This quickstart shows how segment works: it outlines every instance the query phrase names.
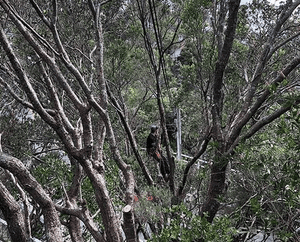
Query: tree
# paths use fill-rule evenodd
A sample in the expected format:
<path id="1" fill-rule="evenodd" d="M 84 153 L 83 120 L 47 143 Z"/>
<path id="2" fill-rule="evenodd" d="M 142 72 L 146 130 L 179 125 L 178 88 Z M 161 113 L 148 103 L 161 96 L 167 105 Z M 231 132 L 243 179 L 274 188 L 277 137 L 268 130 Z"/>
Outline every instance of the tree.
<path id="1" fill-rule="evenodd" d="M 272 93 L 269 86 L 260 89 L 259 84 L 265 81 L 262 75 L 266 68 L 268 63 L 272 58 L 281 43 L 276 43 L 276 39 L 280 31 L 287 26 L 284 25 L 295 9 L 300 4 L 299 0 L 293 3 L 287 2 L 276 22 L 262 51 L 262 54 L 256 66 L 249 84 L 246 88 L 245 100 L 238 111 L 234 110 L 229 117 L 232 119 L 224 121 L 222 117 L 224 102 L 222 90 L 225 82 L 225 69 L 229 62 L 229 57 L 233 46 L 234 34 L 236 30 L 238 13 L 239 1 L 229 1 L 228 6 L 228 18 L 227 20 L 224 41 L 221 45 L 223 49 L 219 50 L 218 59 L 216 63 L 215 72 L 212 89 L 213 94 L 212 99 L 212 138 L 216 145 L 216 151 L 214 161 L 211 170 L 211 179 L 209 189 L 208 199 L 204 205 L 203 212 L 208 212 L 208 220 L 212 221 L 218 209 L 219 205 L 218 198 L 225 190 L 226 168 L 229 162 L 228 158 L 241 139 L 245 139 L 250 137 L 263 127 L 284 113 L 291 109 L 291 107 L 298 104 L 299 100 L 296 95 L 294 100 L 274 109 L 271 113 L 267 113 L 259 118 L 259 120 L 255 122 L 246 131 L 242 132 L 242 129 L 246 127 L 251 118 L 264 109 L 266 104 Z M 273 79 L 269 80 L 270 85 L 277 87 L 283 82 L 290 73 L 296 69 L 300 62 L 299 56 L 297 56 L 288 63 L 279 72 Z M 225 129 L 222 127 L 224 123 L 227 123 Z"/>
<path id="2" fill-rule="evenodd" d="M 237 227 L 242 228 L 246 228 L 247 233 L 240 237 L 244 239 L 252 237 L 251 229 L 259 229 L 274 235 L 278 238 L 285 240 L 297 241 L 299 236 L 296 232 L 298 228 L 297 219 L 299 215 L 297 209 L 299 201 L 295 199 L 299 194 L 299 190 L 294 187 L 298 179 L 299 167 L 298 146 L 294 139 L 298 134 L 299 122 L 298 112 L 295 108 L 283 115 L 280 119 L 270 124 L 270 128 L 260 132 L 255 136 L 251 138 L 237 148 L 239 159 L 232 163 L 234 171 L 231 178 L 237 189 L 229 189 L 228 195 L 229 203 L 239 203 L 239 208 L 231 211 L 231 216 L 235 218 L 237 222 Z"/>
<path id="3" fill-rule="evenodd" d="M 32 195 L 42 208 L 45 221 L 46 230 L 47 236 L 48 241 L 63 241 L 61 228 L 58 215 L 56 211 L 55 205 L 51 199 L 41 186 L 32 176 L 28 171 L 22 162 L 13 157 L 1 153 L 1 159 L 0 157 L 1 167 L 11 172 L 15 175 L 26 190 L 30 195 Z M 25 223 L 25 219 L 22 215 L 20 208 L 17 203 L 2 183 L 1 185 L 1 199 L 3 202 L 1 207 L 7 219 L 9 227 L 10 234 L 13 241 L 25 241 L 29 238 L 28 230 L 26 234 Z"/>
<path id="4" fill-rule="evenodd" d="M 289 99 L 282 105 L 278 106 L 274 97 L 282 99 L 282 92 L 293 86 L 296 81 L 292 79 L 288 83 L 287 74 L 293 76 L 299 63 L 299 56 L 293 56 L 291 61 L 278 65 L 277 61 L 279 49 L 285 47 L 299 36 L 297 29 L 292 30 L 293 14 L 300 2 L 288 2 L 276 10 L 267 4 L 257 0 L 249 8 L 249 13 L 244 5 L 240 11 L 240 1 L 215 1 L 213 5 L 203 1 L 189 1 L 181 4 L 184 30 L 179 33 L 184 35 L 184 40 L 188 45 L 189 56 L 182 55 L 179 60 L 181 67 L 181 75 L 190 75 L 184 77 L 183 84 L 193 85 L 197 87 L 200 103 L 197 114 L 202 113 L 204 122 L 202 133 L 203 146 L 201 146 L 195 157 L 187 166 L 183 181 L 177 195 L 181 196 L 189 169 L 201 154 L 206 151 L 208 139 L 212 139 L 213 148 L 211 174 L 208 197 L 201 211 L 208 216 L 208 221 L 212 221 L 219 208 L 218 198 L 224 194 L 226 186 L 226 169 L 230 159 L 237 145 L 242 141 L 250 137 L 263 127 L 277 118 L 299 102 L 297 94 L 294 99 Z M 143 29 L 145 44 L 158 84 L 160 79 L 160 70 L 166 69 L 164 59 L 168 50 L 175 42 L 167 42 L 166 33 L 173 34 L 173 41 L 177 36 L 177 29 L 176 20 L 173 28 L 169 28 L 164 32 L 160 30 L 164 28 L 163 16 L 158 4 L 154 1 L 138 2 L 139 16 Z M 259 58 L 252 48 L 257 48 L 257 43 L 252 44 L 254 38 L 263 46 L 259 53 Z M 249 56 L 244 66 L 234 60 L 241 61 L 241 56 L 246 54 Z M 253 15 L 262 16 L 259 22 L 251 23 Z M 278 75 L 271 75 L 267 72 L 274 72 L 273 68 L 279 68 Z M 273 22 L 269 24 L 272 13 L 277 15 Z M 287 48 L 285 52 L 288 61 L 290 53 Z M 259 116 L 258 120 L 252 122 L 255 116 Z M 160 93 L 158 85 L 158 106 Z M 273 112 L 266 112 L 272 107 Z M 162 76 L 167 84 L 166 76 Z M 252 79 L 248 78 L 251 71 Z M 158 58 L 153 54 L 158 52 Z M 156 20 L 159 15 L 161 21 Z M 176 8 L 175 3 L 171 7 Z M 148 13 L 145 9 L 150 9 Z"/>
<path id="5" fill-rule="evenodd" d="M 211 170 L 211 175 L 207 198 L 202 208 L 202 212 L 211 223 L 220 206 L 219 201 L 226 191 L 226 169 L 234 152 L 239 143 L 251 137 L 259 130 L 299 103 L 298 95 L 285 99 L 283 92 L 294 85 L 297 79 L 292 79 L 299 63 L 299 56 L 290 56 L 287 50 L 285 60 L 290 60 L 278 66 L 278 62 L 273 61 L 277 58 L 279 49 L 285 47 L 290 41 L 294 41 L 299 34 L 297 30 L 288 31 L 287 35 L 280 34 L 291 28 L 293 13 L 300 2 L 288 2 L 276 10 L 266 7 L 265 3 L 258 1 L 249 6 L 259 17 L 260 13 L 264 18 L 251 25 L 252 12 L 247 19 L 247 7 L 243 6 L 239 13 L 240 1 L 221 1 L 211 6 L 211 30 L 206 34 L 213 33 L 208 50 L 203 34 L 190 41 L 195 45 L 198 51 L 193 53 L 196 60 L 202 60 L 201 66 L 208 62 L 208 68 L 213 69 L 213 73 L 207 73 L 198 64 L 199 71 L 195 77 L 198 89 L 203 96 L 202 100 L 203 104 L 201 113 L 205 114 L 203 119 L 211 129 L 212 133 L 202 132 L 208 135 L 204 140 L 211 137 L 213 147 L 211 157 L 212 161 Z M 257 47 L 252 45 L 253 39 L 262 41 L 263 45 L 259 52 L 253 50 Z M 271 12 L 278 14 L 271 24 L 266 24 L 265 17 L 270 21 Z M 210 20 L 203 15 L 203 22 Z M 243 59 L 242 55 L 247 55 L 247 59 Z M 291 80 L 287 79 L 287 75 L 291 75 Z M 240 66 L 241 60 L 246 62 Z M 277 75 L 273 72 L 277 68 Z M 200 42 L 201 36 L 204 41 Z M 278 99 L 281 100 L 278 106 Z M 252 31 L 252 27 L 257 28 Z M 256 56 L 258 52 L 260 57 Z M 183 180 L 183 188 L 185 180 Z"/>
<path id="6" fill-rule="evenodd" d="M 153 192 L 156 200 L 148 206 L 168 207 L 186 201 L 188 192 L 195 193 L 201 191 L 193 210 L 198 212 L 200 216 L 188 215 L 183 222 L 193 224 L 200 223 L 210 231 L 218 231 L 212 223 L 226 194 L 228 177 L 231 161 L 247 150 L 241 150 L 245 142 L 299 104 L 299 95 L 297 90 L 299 57 L 294 50 L 298 43 L 299 31 L 296 17 L 300 1 L 289 1 L 277 7 L 262 1 L 254 1 L 248 6 L 241 6 L 238 0 L 205 1 L 200 0 L 178 1 L 76 1 L 60 2 L 55 0 L 50 3 L 32 0 L 24 6 L 18 1 L 1 0 L 0 4 L 3 18 L 0 36 L 2 52 L 0 83 L 13 98 L 23 106 L 21 110 L 32 110 L 35 114 L 33 123 L 43 121 L 48 127 L 43 129 L 51 134 L 51 141 L 45 150 L 51 153 L 34 157 L 40 163 L 34 180 L 27 168 L 23 167 L 19 159 L 2 154 L 1 168 L 9 171 L 23 184 L 29 183 L 39 191 L 34 192 L 26 187 L 20 187 L 36 206 L 55 223 L 45 222 L 49 239 L 54 239 L 50 229 L 54 229 L 58 239 L 62 240 L 61 225 L 66 225 L 72 241 L 83 241 L 84 235 L 80 220 L 96 241 L 122 241 L 122 228 L 128 241 L 137 241 L 136 226 L 146 220 L 138 211 L 138 205 L 134 202 L 135 194 L 148 196 Z M 160 123 L 167 156 L 172 169 L 168 186 L 171 194 L 166 193 L 163 183 L 152 187 L 156 182 L 140 149 L 147 135 L 143 120 Z M 194 156 L 186 165 L 179 160 L 175 165 L 168 135 L 166 113 L 176 107 L 182 108 L 184 122 L 183 133 L 185 151 Z M 179 212 L 172 209 L 167 213 L 153 211 L 157 216 L 152 231 L 160 232 L 170 217 L 176 226 L 180 220 Z M 3 183 L 2 189 L 10 192 L 13 197 L 1 195 L 1 199 L 7 203 L 1 209 L 9 212 L 17 207 L 10 184 Z M 210 172 L 210 180 L 203 172 L 194 170 L 197 159 L 205 154 Z M 29 216 L 19 216 L 17 208 L 15 221 L 19 221 L 20 234 L 30 237 L 24 224 Z M 55 182 L 48 188 L 50 180 L 38 179 L 40 170 L 44 169 Z M 194 239 L 207 238 L 197 230 L 202 226 L 195 228 L 195 236 L 183 235 Z M 59 167 L 67 175 L 55 174 L 50 167 Z M 59 160 L 63 153 L 68 156 L 69 167 Z M 54 206 L 60 213 L 61 222 L 53 212 Z M 93 219 L 92 212 L 96 213 L 99 208 L 101 216 Z M 27 175 L 26 179 L 20 176 L 17 170 Z M 47 194 L 44 200 L 40 200 L 41 194 Z M 97 228 L 97 224 L 103 225 L 104 230 Z M 59 207 L 54 200 L 64 203 Z M 175 50 L 181 52 L 175 59 Z M 119 212 L 123 214 L 123 221 L 118 216 Z M 225 217 L 220 223 L 228 224 Z M 91 202 L 94 194 L 96 205 Z M 207 188 L 206 198 L 202 196 Z M 57 193 L 51 195 L 51 189 Z M 198 185 L 189 187 L 190 183 Z"/>
<path id="7" fill-rule="evenodd" d="M 34 24 L 34 19 L 28 19 L 29 23 L 23 19 L 30 16 L 25 13 L 23 18 L 16 12 L 9 1 L 1 1 L 0 5 L 7 16 L 12 22 L 3 22 L 1 29 L 1 45 L 11 65 L 2 65 L 4 71 L 5 79 L 1 77 L 1 82 L 13 96 L 17 100 L 26 107 L 35 111 L 56 133 L 65 147 L 65 149 L 74 165 L 78 167 L 74 175 L 72 186 L 68 195 L 66 203 L 74 209 L 60 210 L 71 215 L 69 228 L 74 228 L 71 232 L 74 241 L 82 241 L 82 236 L 78 217 L 86 218 L 85 208 L 74 214 L 74 210 L 78 209 L 79 194 L 82 174 L 79 164 L 90 179 L 95 191 L 96 200 L 100 209 L 105 230 L 106 241 L 121 241 L 120 222 L 115 213 L 105 182 L 103 165 L 104 161 L 102 153 L 104 137 L 108 137 L 114 160 L 122 172 L 126 189 L 125 198 L 126 207 L 124 225 L 124 230 L 129 241 L 134 241 L 136 237 L 132 209 L 133 198 L 134 178 L 129 165 L 124 162 L 120 155 L 107 111 L 107 97 L 106 86 L 103 73 L 103 43 L 102 24 L 100 20 L 100 9 L 103 4 L 99 3 L 95 6 L 93 2 L 72 4 L 59 9 L 57 1 L 53 1 L 51 5 L 43 5 L 34 1 L 29 2 L 35 11 L 39 24 L 35 29 L 30 24 Z M 86 61 L 81 67 L 73 55 L 68 53 L 67 48 L 74 48 L 80 52 L 84 58 L 88 57 L 81 52 L 76 43 L 67 45 L 65 41 L 70 40 L 67 31 L 60 33 L 60 14 L 66 25 L 75 23 L 73 19 L 64 18 L 69 11 L 78 11 L 81 6 L 90 11 L 90 18 L 88 23 L 94 30 L 94 42 L 93 49 L 88 48 L 91 56 L 86 60 L 90 67 L 96 71 L 85 75 Z M 9 42 L 7 35 L 16 30 L 20 32 L 14 34 L 28 43 L 29 53 L 19 52 L 14 48 L 15 43 Z M 57 217 L 47 225 L 49 240 L 58 241 L 62 240 L 62 235 L 57 231 L 53 234 L 51 230 L 61 227 Z M 97 134 L 93 132 L 93 121 L 96 117 L 100 121 L 96 124 L 100 127 Z M 22 55 L 28 55 L 33 58 L 33 62 L 25 63 L 21 61 Z M 19 82 L 21 92 L 17 93 L 12 87 L 14 81 Z M 45 39 L 49 31 L 52 35 L 51 39 Z M 95 239 L 103 238 L 97 231 Z M 93 75 L 97 76 L 94 83 Z M 79 25 L 86 24 L 80 21 Z M 90 77 L 92 82 L 88 83 Z M 33 65 L 32 69 L 27 68 Z M 49 214 L 49 219 L 53 218 Z"/>

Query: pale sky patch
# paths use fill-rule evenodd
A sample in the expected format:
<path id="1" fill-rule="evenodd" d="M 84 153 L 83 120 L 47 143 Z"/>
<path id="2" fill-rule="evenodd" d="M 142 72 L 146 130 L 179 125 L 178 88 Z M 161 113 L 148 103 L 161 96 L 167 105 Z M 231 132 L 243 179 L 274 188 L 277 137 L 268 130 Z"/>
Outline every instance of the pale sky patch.
<path id="1" fill-rule="evenodd" d="M 275 5 L 279 5 L 279 2 L 283 0 L 268 0 L 269 2 L 275 4 Z M 241 4 L 245 4 L 250 2 L 253 0 L 241 0 Z"/>

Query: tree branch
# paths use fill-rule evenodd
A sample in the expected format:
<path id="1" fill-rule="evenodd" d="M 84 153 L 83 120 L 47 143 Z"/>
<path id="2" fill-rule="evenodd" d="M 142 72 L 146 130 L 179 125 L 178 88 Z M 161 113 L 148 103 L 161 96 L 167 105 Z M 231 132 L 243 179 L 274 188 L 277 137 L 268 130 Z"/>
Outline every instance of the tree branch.
<path id="1" fill-rule="evenodd" d="M 107 88 L 108 95 L 114 105 L 123 125 L 128 137 L 132 148 L 138 162 L 147 181 L 149 186 L 153 185 L 153 180 L 139 153 L 137 145 L 135 139 L 133 135 L 130 127 L 125 118 L 124 113 L 123 113 L 119 104 L 113 95 L 110 91 L 108 85 Z"/>
<path id="2" fill-rule="evenodd" d="M 273 48 L 274 42 L 282 26 L 287 20 L 295 9 L 300 3 L 300 0 L 298 0 L 291 5 L 293 6 L 289 6 L 290 3 L 287 3 L 286 8 L 290 7 L 289 8 L 281 14 L 274 27 L 272 33 L 269 34 L 269 37 L 266 43 L 265 43 L 263 51 L 258 63 L 257 64 L 251 83 L 249 86 L 244 102 L 242 109 L 237 118 L 238 119 L 239 119 L 244 116 L 250 106 L 257 88 L 257 86 L 261 81 L 261 77 L 263 73 L 265 66 L 275 52 L 278 47 Z"/>
<path id="3" fill-rule="evenodd" d="M 11 10 L 11 8 L 8 3 L 4 0 L 0 2 L 1 6 L 9 16 L 11 18 L 15 25 L 29 44 L 37 53 L 51 68 L 57 78 L 59 83 L 66 92 L 73 103 L 77 108 L 79 110 L 85 108 L 84 104 L 82 103 L 78 97 L 74 92 L 67 81 L 63 75 L 61 71 L 55 62 L 55 59 L 49 56 L 38 43 L 33 37 L 26 29 L 22 21 L 20 21 L 21 18 L 15 13 Z M 4 35 L 4 30 L 3 33 Z"/>
<path id="4" fill-rule="evenodd" d="M 237 24 L 238 13 L 240 2 L 240 0 L 231 0 L 228 4 L 229 10 L 227 22 L 227 27 L 225 31 L 225 37 L 223 45 L 221 50 L 219 53 L 218 60 L 216 64 L 215 70 L 215 74 L 213 84 L 213 99 L 212 114 L 214 130 L 213 131 L 214 138 L 218 141 L 221 139 L 221 131 L 222 115 L 223 99 L 222 95 L 223 83 L 223 77 L 225 69 L 228 63 L 233 43 L 235 33 Z"/>
<path id="5" fill-rule="evenodd" d="M 281 116 L 282 115 L 287 112 L 294 106 L 298 106 L 300 103 L 300 97 L 298 97 L 294 102 L 287 105 L 285 105 L 275 111 L 269 115 L 265 117 L 262 118 L 258 121 L 242 136 L 236 139 L 235 141 L 228 150 L 226 154 L 230 154 L 239 143 L 245 141 L 245 140 L 250 138 L 257 132 L 265 126 Z"/>
<path id="6" fill-rule="evenodd" d="M 7 89 L 8 91 L 16 101 L 23 105 L 23 106 L 28 108 L 34 110 L 34 109 L 33 105 L 20 97 L 16 94 L 11 86 L 2 79 L 2 77 L 0 77 L 0 83 L 3 87 Z"/>
<path id="7" fill-rule="evenodd" d="M 55 205 L 56 208 L 60 213 L 69 215 L 74 216 L 80 219 L 84 224 L 88 230 L 92 235 L 95 240 L 95 241 L 104 242 L 107 240 L 104 240 L 103 236 L 99 231 L 98 226 L 94 223 L 93 219 L 90 214 L 89 210 L 85 207 L 83 209 L 75 208 L 70 208 L 64 207 L 57 205 Z"/>
<path id="8" fill-rule="evenodd" d="M 50 95 L 51 99 L 53 102 L 57 112 L 60 114 L 61 119 L 65 126 L 68 131 L 72 134 L 73 138 L 75 138 L 76 134 L 74 127 L 68 119 L 65 113 L 58 96 L 49 74 L 46 71 L 44 67 L 42 62 L 40 62 L 38 63 L 42 74 L 48 88 Z"/>
<path id="9" fill-rule="evenodd" d="M 0 209 L 2 212 L 6 221 L 8 226 L 8 230 L 12 241 L 14 242 L 23 241 L 27 241 L 31 237 L 30 236 L 26 231 L 25 219 L 22 213 L 22 212 L 21 208 L 17 202 L 6 187 L 4 185 L 0 180 Z"/>
<path id="10" fill-rule="evenodd" d="M 241 117 L 238 115 L 233 123 L 231 128 L 231 132 L 229 134 L 229 145 L 236 143 L 235 139 L 237 139 L 242 129 L 248 122 L 251 118 L 262 105 L 271 94 L 270 86 L 267 86 L 262 94 L 258 97 L 256 101 L 252 106 L 244 115 L 244 116 L 239 119 L 237 118 Z M 278 86 L 289 74 L 292 71 L 300 64 L 300 56 L 298 56 L 291 61 L 277 76 L 271 83 L 270 85 L 273 85 Z"/>
<path id="11" fill-rule="evenodd" d="M 31 239 L 31 227 L 30 222 L 29 205 L 30 207 L 27 196 L 25 192 L 19 184 L 17 180 L 12 173 L 7 170 L 6 171 L 6 172 L 16 187 L 23 201 L 24 219 L 26 233 Z"/>
<path id="12" fill-rule="evenodd" d="M 53 117 L 49 115 L 40 102 L 38 97 L 30 82 L 21 65 L 18 59 L 14 53 L 10 45 L 2 27 L 1 25 L 0 32 L 0 42 L 4 49 L 19 79 L 24 90 L 32 104 L 34 108 L 41 116 L 46 121 L 51 124 L 55 126 L 56 122 L 53 118 Z"/>
<path id="13" fill-rule="evenodd" d="M 9 11 L 15 18 L 18 21 L 28 29 L 43 45 L 44 46 L 49 50 L 53 52 L 54 54 L 58 56 L 59 55 L 49 43 L 39 34 L 25 21 L 19 16 L 17 12 L 16 13 L 12 7 L 11 7 L 7 1 L 3 1 L 3 5 L 2 2 L 0 3 L 2 7 L 5 11 Z"/>
<path id="14" fill-rule="evenodd" d="M 35 200 L 41 207 L 43 212 L 46 229 L 47 236 L 49 242 L 63 242 L 63 240 L 60 221 L 52 200 L 44 190 L 42 187 L 30 173 L 26 168 L 22 162 L 16 158 L 10 156 L 0 152 L 0 166 L 4 169 L 9 170 L 14 176 L 18 178 L 23 187 Z"/>
<path id="15" fill-rule="evenodd" d="M 45 17 L 45 16 L 42 11 L 34 0 L 30 0 L 30 4 L 31 3 L 33 7 L 36 11 L 39 16 L 48 27 L 49 29 L 51 25 L 50 21 Z"/>
<path id="16" fill-rule="evenodd" d="M 187 180 L 188 174 L 190 169 L 194 164 L 206 150 L 208 144 L 211 137 L 210 134 L 207 134 L 204 139 L 198 152 L 186 166 L 185 171 L 184 169 L 183 179 L 181 184 L 178 190 L 178 196 L 181 196 Z"/>

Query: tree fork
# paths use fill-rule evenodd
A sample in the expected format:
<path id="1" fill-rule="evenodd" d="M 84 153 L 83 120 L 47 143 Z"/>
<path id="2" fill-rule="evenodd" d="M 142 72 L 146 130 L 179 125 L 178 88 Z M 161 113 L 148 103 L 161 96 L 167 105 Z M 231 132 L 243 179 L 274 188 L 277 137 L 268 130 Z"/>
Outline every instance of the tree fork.
<path id="1" fill-rule="evenodd" d="M 217 144 L 215 156 L 211 169 L 211 178 L 207 198 L 202 208 L 202 216 L 207 216 L 207 221 L 212 222 L 219 208 L 220 204 L 218 200 L 224 194 L 226 175 L 226 169 L 228 162 L 227 157 L 224 157 L 226 140 L 224 138 L 222 127 L 223 96 L 222 91 L 224 83 L 224 75 L 225 69 L 228 63 L 236 30 L 240 0 L 230 0 L 228 3 L 228 19 L 227 19 L 224 42 L 221 48 L 216 65 L 213 87 L 213 94 L 212 117 L 213 121 L 212 134 L 212 139 Z"/>

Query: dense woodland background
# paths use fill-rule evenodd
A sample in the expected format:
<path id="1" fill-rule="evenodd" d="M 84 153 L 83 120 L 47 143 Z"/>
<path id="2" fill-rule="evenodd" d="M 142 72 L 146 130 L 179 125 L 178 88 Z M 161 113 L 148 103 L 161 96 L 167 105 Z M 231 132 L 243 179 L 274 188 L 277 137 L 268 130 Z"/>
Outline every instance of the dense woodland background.
<path id="1" fill-rule="evenodd" d="M 1 57 L 0 62 L 0 132 L 1 142 L 0 165 L 0 205 L 2 224 L 1 241 L 28 241 L 33 238 L 43 241 L 110 241 L 136 241 L 143 237 L 149 241 L 247 241 L 260 232 L 267 237 L 271 235 L 282 241 L 300 241 L 299 147 L 300 121 L 299 111 L 300 93 L 300 39 L 299 0 L 285 0 L 274 6 L 267 1 L 254 0 L 243 6 L 239 0 L 111 0 L 103 1 L 85 0 L 53 1 L 33 0 L 0 0 L 1 27 L 0 32 Z M 155 162 L 145 151 L 146 139 L 153 124 L 160 126 L 162 149 L 171 166 L 170 182 L 166 183 L 159 176 Z M 175 118 L 177 110 L 181 111 L 183 159 L 177 159 Z M 4 226 L 11 235 L 7 239 Z"/>

